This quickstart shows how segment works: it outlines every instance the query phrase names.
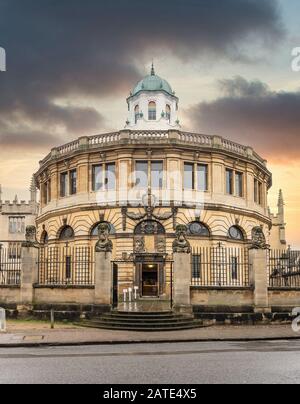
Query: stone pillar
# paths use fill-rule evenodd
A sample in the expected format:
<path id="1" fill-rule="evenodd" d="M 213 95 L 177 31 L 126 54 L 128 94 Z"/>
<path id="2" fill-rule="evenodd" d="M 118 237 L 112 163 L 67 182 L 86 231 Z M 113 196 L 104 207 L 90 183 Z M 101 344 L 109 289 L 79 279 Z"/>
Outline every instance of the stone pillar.
<path id="1" fill-rule="evenodd" d="M 107 306 L 107 308 L 111 308 L 112 304 L 112 269 L 111 260 L 112 256 L 111 252 L 97 252 L 96 250 L 95 257 L 95 302 L 94 300 L 95 305 Z"/>
<path id="2" fill-rule="evenodd" d="M 268 295 L 268 269 L 267 254 L 267 250 L 259 249 L 251 249 L 249 253 L 249 259 L 252 271 L 252 278 L 254 285 L 254 306 L 255 312 L 262 313 L 266 312 L 270 312 L 269 302 Z"/>
<path id="3" fill-rule="evenodd" d="M 106 310 L 112 307 L 113 284 L 112 265 L 111 266 L 113 244 L 109 238 L 109 233 L 110 229 L 107 223 L 101 223 L 98 227 L 98 231 L 99 239 L 96 245 L 95 251 L 95 298 L 94 302 L 96 306 L 102 306 Z"/>
<path id="4" fill-rule="evenodd" d="M 187 230 L 186 226 L 178 225 L 176 228 L 176 238 L 173 244 L 174 262 L 174 275 L 173 279 L 174 285 L 174 310 L 181 313 L 192 313 L 192 309 L 190 293 L 191 281 L 191 248 L 189 243 L 186 237 Z"/>
<path id="5" fill-rule="evenodd" d="M 260 313 L 267 313 L 271 311 L 271 308 L 269 307 L 268 288 L 269 284 L 268 279 L 268 254 L 267 252 L 269 247 L 266 243 L 266 239 L 263 232 L 263 226 L 252 228 L 252 245 L 249 252 L 249 264 L 251 265 L 252 275 L 252 281 L 254 285 L 254 308 L 255 312 Z"/>
<path id="6" fill-rule="evenodd" d="M 39 246 L 36 240 L 36 230 L 34 226 L 28 226 L 26 229 L 26 242 L 22 243 L 21 262 L 21 275 L 20 298 L 20 304 L 17 310 L 21 313 L 25 313 L 32 310 L 34 301 L 34 286 L 38 281 L 38 258 Z"/>
<path id="7" fill-rule="evenodd" d="M 191 313 L 192 311 L 190 292 L 191 282 L 191 255 L 187 253 L 174 253 L 174 307 L 175 311 L 183 313 Z"/>

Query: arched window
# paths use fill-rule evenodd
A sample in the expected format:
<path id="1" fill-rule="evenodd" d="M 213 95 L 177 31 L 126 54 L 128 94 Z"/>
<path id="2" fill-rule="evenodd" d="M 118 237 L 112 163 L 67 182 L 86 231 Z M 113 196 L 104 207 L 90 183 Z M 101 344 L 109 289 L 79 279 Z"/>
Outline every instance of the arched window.
<path id="1" fill-rule="evenodd" d="M 148 119 L 153 121 L 156 120 L 156 103 L 154 102 L 150 102 L 148 108 Z"/>
<path id="2" fill-rule="evenodd" d="M 45 230 L 44 230 L 41 236 L 41 244 L 48 244 L 48 239 L 49 241 L 48 234 Z"/>
<path id="3" fill-rule="evenodd" d="M 166 118 L 170 123 L 171 117 L 171 109 L 170 105 L 166 105 Z"/>
<path id="4" fill-rule="evenodd" d="M 139 224 L 136 226 L 134 234 L 137 235 L 155 235 L 159 234 L 160 235 L 165 234 L 165 230 L 163 226 L 158 222 L 151 220 L 147 220 L 149 221 L 144 221 Z"/>
<path id="5" fill-rule="evenodd" d="M 140 114 L 139 105 L 136 105 L 134 110 L 135 116 L 135 123 L 136 125 L 140 117 Z"/>
<path id="6" fill-rule="evenodd" d="M 210 236 L 210 232 L 208 228 L 203 223 L 195 221 L 195 222 L 190 223 L 188 226 L 188 234 L 191 235 L 199 236 L 204 237 L 208 237 Z"/>
<path id="7" fill-rule="evenodd" d="M 74 230 L 69 226 L 64 226 L 60 232 L 59 239 L 60 240 L 69 240 L 73 238 L 74 238 Z"/>
<path id="8" fill-rule="evenodd" d="M 245 238 L 244 239 L 244 234 L 242 230 L 237 226 L 232 226 L 229 230 L 228 235 L 230 239 L 235 240 L 243 241 Z"/>
<path id="9" fill-rule="evenodd" d="M 110 223 L 106 222 L 100 222 L 96 224 L 95 224 L 92 229 L 91 232 L 91 236 L 98 236 L 99 232 L 98 234 L 98 227 L 101 223 L 105 223 L 108 224 L 110 230 L 110 234 L 112 235 L 116 234 L 116 230 L 114 226 Z"/>

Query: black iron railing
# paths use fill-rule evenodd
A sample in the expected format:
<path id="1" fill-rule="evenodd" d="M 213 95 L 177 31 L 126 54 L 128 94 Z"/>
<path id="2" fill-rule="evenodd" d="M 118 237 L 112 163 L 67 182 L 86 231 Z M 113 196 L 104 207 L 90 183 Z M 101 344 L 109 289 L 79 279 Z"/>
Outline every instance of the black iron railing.
<path id="1" fill-rule="evenodd" d="M 0 286 L 16 286 L 20 285 L 21 281 L 21 258 L 20 249 L 13 250 L 10 248 L 6 248 L 0 247 Z"/>
<path id="2" fill-rule="evenodd" d="M 249 269 L 249 251 L 245 248 L 204 247 L 198 247 L 200 248 L 193 249 L 191 261 L 192 265 L 192 286 L 207 287 L 247 287 L 251 286 L 250 282 Z"/>
<path id="3" fill-rule="evenodd" d="M 300 288 L 300 251 L 293 251 L 289 249 L 284 251 L 278 250 L 269 250 L 269 286 L 277 288 Z"/>
<path id="4" fill-rule="evenodd" d="M 39 271 L 39 277 L 38 281 L 39 285 L 46 285 L 59 286 L 63 285 L 78 286 L 93 286 L 95 283 L 95 266 L 93 249 L 88 246 L 68 247 L 70 246 L 58 246 L 52 247 L 50 246 L 40 247 L 38 265 Z"/>

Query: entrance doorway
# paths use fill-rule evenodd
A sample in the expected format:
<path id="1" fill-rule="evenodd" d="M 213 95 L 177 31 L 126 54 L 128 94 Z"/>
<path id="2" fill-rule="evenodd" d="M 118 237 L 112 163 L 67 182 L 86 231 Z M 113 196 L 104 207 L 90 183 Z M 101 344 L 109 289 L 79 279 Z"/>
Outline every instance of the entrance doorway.
<path id="1" fill-rule="evenodd" d="M 142 267 L 142 296 L 145 297 L 159 297 L 159 269 L 158 264 L 153 264 L 149 263 L 151 264 L 143 264 Z"/>

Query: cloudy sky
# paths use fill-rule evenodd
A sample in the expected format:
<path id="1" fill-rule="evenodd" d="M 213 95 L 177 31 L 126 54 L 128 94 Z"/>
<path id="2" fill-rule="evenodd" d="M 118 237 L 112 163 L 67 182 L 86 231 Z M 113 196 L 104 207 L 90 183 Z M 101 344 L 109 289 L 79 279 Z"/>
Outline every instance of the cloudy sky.
<path id="1" fill-rule="evenodd" d="M 83 135 L 89 135 L 123 128 L 126 118 L 126 98 L 134 84 L 148 72 L 153 58 L 158 74 L 169 81 L 180 99 L 182 124 L 185 129 L 223 136 L 252 146 L 269 161 L 269 166 L 274 174 L 274 186 L 270 193 L 270 205 L 274 210 L 279 188 L 283 189 L 286 202 L 289 241 L 300 249 L 300 233 L 297 226 L 300 221 L 300 72 L 296 73 L 291 68 L 293 48 L 300 47 L 300 0 L 151 0 L 14 0 L 0 0 L 0 47 L 5 48 L 7 55 L 7 72 L 0 72 L 0 179 L 4 192 L 3 199 L 12 198 L 17 192 L 21 198 L 28 198 L 27 191 L 31 175 L 37 168 L 39 160 L 53 147 Z"/>

